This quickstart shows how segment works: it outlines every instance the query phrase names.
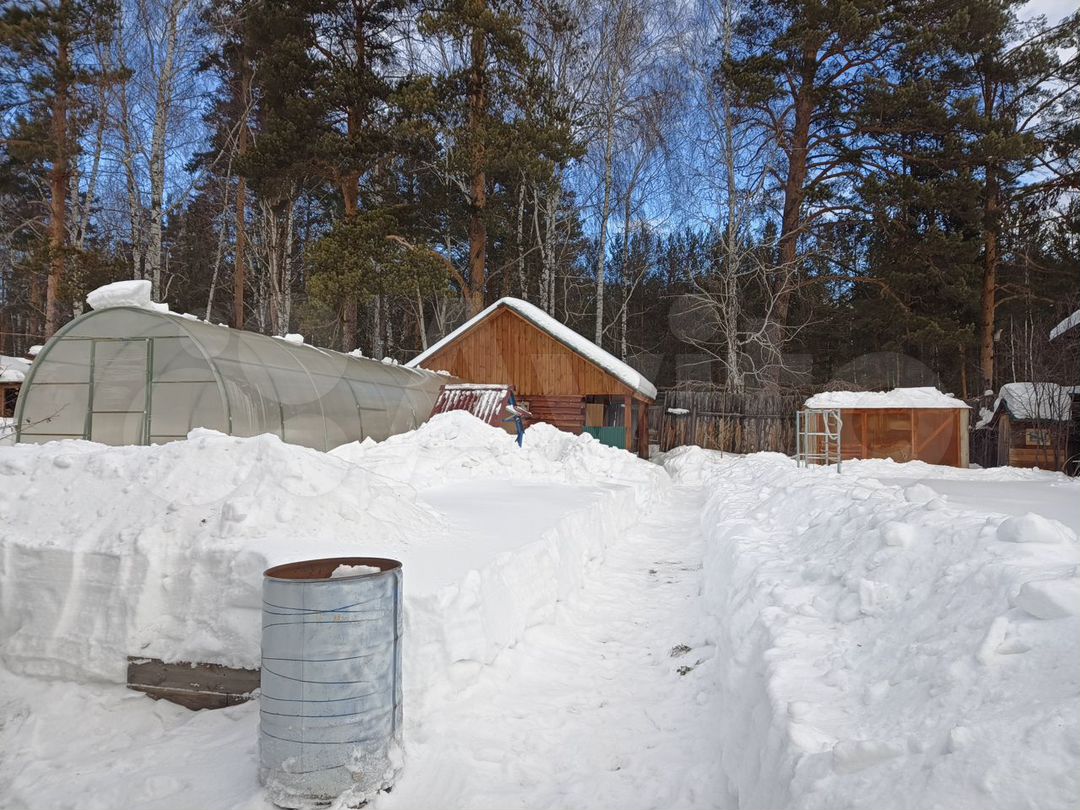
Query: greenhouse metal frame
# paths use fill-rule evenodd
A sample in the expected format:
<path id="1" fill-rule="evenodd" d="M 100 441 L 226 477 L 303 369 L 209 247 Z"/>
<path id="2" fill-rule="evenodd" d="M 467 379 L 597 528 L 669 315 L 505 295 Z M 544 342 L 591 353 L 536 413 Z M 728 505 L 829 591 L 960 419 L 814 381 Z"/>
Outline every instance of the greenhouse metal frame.
<path id="1" fill-rule="evenodd" d="M 132 307 L 117 307 L 89 312 L 66 325 L 41 349 L 23 384 L 15 413 L 18 442 L 43 442 L 58 439 L 86 439 L 111 445 L 152 444 L 184 439 L 192 428 L 205 427 L 240 437 L 271 433 L 288 442 L 322 450 L 369 437 L 378 440 L 415 428 L 429 417 L 442 384 L 453 378 L 212 324 L 187 316 Z"/>

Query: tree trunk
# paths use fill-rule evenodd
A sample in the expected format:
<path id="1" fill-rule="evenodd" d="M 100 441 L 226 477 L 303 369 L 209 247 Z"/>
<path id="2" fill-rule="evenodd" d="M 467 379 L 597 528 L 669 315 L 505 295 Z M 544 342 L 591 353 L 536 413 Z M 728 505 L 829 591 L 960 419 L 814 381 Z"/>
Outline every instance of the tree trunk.
<path id="1" fill-rule="evenodd" d="M 135 146 L 130 127 L 131 115 L 127 95 L 127 79 L 120 87 L 119 99 L 120 103 L 119 126 L 123 149 L 122 159 L 124 163 L 131 245 L 132 278 L 140 279 L 145 277 L 144 267 L 145 263 L 145 247 L 143 227 L 143 217 L 144 213 L 135 168 Z"/>
<path id="2" fill-rule="evenodd" d="M 157 78 L 154 121 L 152 132 L 150 155 L 150 180 L 151 184 L 148 261 L 152 284 L 152 297 L 156 300 L 162 296 L 161 282 L 162 242 L 166 164 L 166 138 L 173 91 L 174 67 L 178 36 L 178 22 L 185 0 L 172 0 L 168 7 L 165 34 L 165 55 L 160 74 Z"/>
<path id="3" fill-rule="evenodd" d="M 347 352 L 359 347 L 359 306 L 355 296 L 351 294 L 342 306 L 342 349 Z M 342 194 L 344 213 L 346 219 L 355 216 L 358 212 L 360 172 L 353 168 L 341 175 L 339 182 Z M 363 16 L 357 8 L 355 12 L 353 36 L 354 62 L 358 70 L 362 70 L 366 62 L 366 41 L 363 26 Z M 362 130 L 366 113 L 352 104 L 346 108 L 346 128 L 348 139 L 354 139 Z"/>
<path id="4" fill-rule="evenodd" d="M 787 151 L 788 169 L 785 180 L 783 207 L 779 245 L 780 270 L 773 284 L 774 305 L 772 315 L 773 322 L 767 332 L 768 350 L 773 356 L 767 379 L 774 385 L 779 382 L 782 365 L 781 355 L 784 342 L 784 332 L 788 324 L 793 287 L 792 281 L 799 271 L 798 241 L 802 231 L 802 212 L 808 168 L 808 153 L 811 121 L 814 109 L 811 95 L 813 84 L 813 77 L 804 77 L 794 99 L 795 117 L 791 135 L 790 147 Z M 811 52 L 806 60 L 811 63 L 815 55 Z"/>
<path id="5" fill-rule="evenodd" d="M 632 215 L 633 196 L 635 183 L 632 181 L 627 188 L 624 202 L 622 279 L 622 302 L 620 314 L 619 345 L 619 358 L 625 361 L 627 356 L 627 334 L 629 301 L 632 288 L 629 281 L 631 251 L 630 250 L 630 230 Z"/>
<path id="6" fill-rule="evenodd" d="M 994 390 L 995 335 L 997 278 L 1000 255 L 998 234 L 1001 213 L 1000 192 L 999 182 L 995 170 L 987 165 L 986 170 L 986 199 L 984 205 L 984 227 L 983 231 L 984 251 L 983 273 L 980 300 L 980 313 L 979 334 L 980 382 L 983 391 Z"/>
<path id="7" fill-rule="evenodd" d="M 86 187 L 85 196 L 81 200 L 77 173 L 72 171 L 72 210 L 75 220 L 72 236 L 72 244 L 79 250 L 83 250 L 96 195 L 96 188 L 100 172 L 100 167 L 109 115 L 107 88 L 106 81 L 99 81 L 97 89 L 97 99 L 99 107 L 97 125 L 91 162 L 91 168 Z M 102 62 L 103 70 L 109 70 L 111 65 L 107 49 L 103 49 Z"/>
<path id="8" fill-rule="evenodd" d="M 382 324 L 383 320 L 382 315 L 382 294 L 374 295 L 373 304 L 372 329 L 371 338 L 371 355 L 373 359 L 380 360 L 384 357 L 383 332 Z"/>
<path id="9" fill-rule="evenodd" d="M 272 203 L 261 202 L 262 217 L 269 298 L 268 304 L 270 332 L 283 337 L 288 332 L 291 318 L 292 292 L 292 249 L 294 234 L 295 198 L 290 194 L 285 198 Z"/>
<path id="10" fill-rule="evenodd" d="M 600 230 L 597 261 L 596 286 L 596 308 L 594 328 L 594 343 L 602 346 L 607 242 L 608 219 L 610 215 L 610 207 L 613 178 L 614 113 L 609 102 L 606 131 L 604 163 L 603 195 L 600 216 Z"/>
<path id="11" fill-rule="evenodd" d="M 739 279 L 742 267 L 742 257 L 739 242 L 739 206 L 736 167 L 735 122 L 730 92 L 725 88 L 722 104 L 726 181 L 726 205 L 725 264 L 722 285 L 721 319 L 723 329 L 727 387 L 733 392 L 742 393 L 745 389 L 739 331 L 742 302 L 739 292 Z M 733 0 L 726 0 L 723 10 L 723 46 L 725 59 L 732 53 L 733 21 Z"/>
<path id="12" fill-rule="evenodd" d="M 479 28 L 472 31 L 470 48 L 471 62 L 468 86 L 469 105 L 468 126 L 470 137 L 470 197 L 468 231 L 470 249 L 468 287 L 463 292 L 470 316 L 478 314 L 484 307 L 487 232 L 485 219 L 486 199 L 486 147 L 483 136 L 484 120 L 486 113 L 486 33 Z"/>
<path id="13" fill-rule="evenodd" d="M 68 114 L 70 87 L 70 44 L 65 26 L 59 28 L 56 57 L 57 69 L 57 82 L 53 96 L 51 130 L 53 153 L 50 175 L 51 213 L 50 232 L 50 260 L 46 289 L 44 336 L 48 340 L 56 331 L 60 320 L 59 293 L 65 265 L 67 192 L 69 179 Z"/>
<path id="14" fill-rule="evenodd" d="M 518 194 L 517 219 L 516 224 L 517 268 L 519 293 L 523 300 L 528 300 L 528 289 L 525 271 L 525 259 L 523 239 L 523 224 L 525 201 L 525 175 L 521 172 Z M 507 274 L 507 290 L 509 287 L 509 274 Z"/>
<path id="15" fill-rule="evenodd" d="M 417 313 L 417 325 L 422 351 L 426 351 L 429 345 L 426 332 L 424 318 L 424 308 L 423 299 L 418 282 L 415 289 Z"/>
<path id="16" fill-rule="evenodd" d="M 546 283 L 548 288 L 547 299 L 550 307 L 547 311 L 554 316 L 555 312 L 556 282 L 556 264 L 555 241 L 558 208 L 561 195 L 561 173 L 556 171 L 553 181 L 548 190 L 546 210 L 545 229 L 545 242 L 547 246 L 545 254 L 545 265 Z"/>
<path id="17" fill-rule="evenodd" d="M 235 214 L 235 249 L 234 253 L 232 319 L 234 328 L 243 329 L 246 321 L 246 308 L 245 303 L 248 235 L 247 234 L 247 182 L 245 176 L 239 176 L 237 184 Z M 242 159 L 249 149 L 251 134 L 248 122 L 252 83 L 251 65 L 245 56 L 241 56 L 241 61 L 238 97 L 240 104 L 240 117 L 236 153 L 238 158 Z"/>

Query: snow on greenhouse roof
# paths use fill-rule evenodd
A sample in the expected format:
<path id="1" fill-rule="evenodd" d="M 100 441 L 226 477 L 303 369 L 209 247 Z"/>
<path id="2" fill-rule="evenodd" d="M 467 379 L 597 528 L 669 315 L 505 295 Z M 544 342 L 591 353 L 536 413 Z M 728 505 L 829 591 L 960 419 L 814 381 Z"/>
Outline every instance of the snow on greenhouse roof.
<path id="1" fill-rule="evenodd" d="M 1055 383 L 1014 382 L 1003 385 L 992 409 L 995 414 L 1003 402 L 1012 417 L 1019 420 L 1040 420 L 1063 421 L 1070 419 L 1071 403 L 1070 390 Z"/>
<path id="2" fill-rule="evenodd" d="M 624 362 L 552 317 L 531 303 L 512 297 L 504 297 L 494 303 L 410 361 L 405 365 L 415 368 L 456 340 L 499 309 L 504 307 L 511 310 L 556 340 L 642 395 L 655 400 L 657 393 L 655 386 L 638 372 Z"/>
<path id="3" fill-rule="evenodd" d="M 1052 329 L 1049 335 L 1050 340 L 1054 340 L 1061 335 L 1080 325 L 1080 308 L 1060 322 Z"/>
<path id="4" fill-rule="evenodd" d="M 868 392 L 840 391 L 819 393 L 806 400 L 804 407 L 810 409 L 935 409 L 965 409 L 969 407 L 962 401 L 933 387 L 918 387 L 914 388 L 898 388 L 885 392 Z"/>
<path id="5" fill-rule="evenodd" d="M 101 286 L 88 293 L 86 297 L 86 302 L 92 309 L 97 310 L 127 306 L 148 309 L 155 309 L 151 297 L 152 289 L 151 282 L 147 280 L 136 279 L 115 282 Z"/>

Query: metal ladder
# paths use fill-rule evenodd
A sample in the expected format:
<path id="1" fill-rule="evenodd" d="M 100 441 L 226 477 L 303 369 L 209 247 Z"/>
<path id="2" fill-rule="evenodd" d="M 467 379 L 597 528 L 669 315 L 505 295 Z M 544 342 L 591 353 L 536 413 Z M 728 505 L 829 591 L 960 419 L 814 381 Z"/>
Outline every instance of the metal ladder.
<path id="1" fill-rule="evenodd" d="M 835 463 L 837 472 L 841 470 L 841 433 L 843 424 L 840 409 L 823 409 L 797 411 L 797 442 L 796 459 L 798 467 L 808 467 L 812 464 L 821 464 L 826 466 Z"/>

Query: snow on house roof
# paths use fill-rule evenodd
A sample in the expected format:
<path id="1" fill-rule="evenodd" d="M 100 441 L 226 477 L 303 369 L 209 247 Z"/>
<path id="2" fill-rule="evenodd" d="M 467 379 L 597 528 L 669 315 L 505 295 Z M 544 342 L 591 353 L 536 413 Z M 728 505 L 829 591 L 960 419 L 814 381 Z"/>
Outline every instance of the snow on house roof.
<path id="1" fill-rule="evenodd" d="M 1049 335 L 1050 340 L 1053 340 L 1072 329 L 1080 325 L 1080 308 L 1060 322 L 1052 329 Z"/>
<path id="2" fill-rule="evenodd" d="M 993 406 L 993 413 L 997 413 L 1003 402 L 1013 418 L 1019 420 L 1037 420 L 1066 421 L 1070 419 L 1071 403 L 1071 390 L 1055 383 L 1041 382 L 1016 382 L 1003 385 Z"/>
<path id="3" fill-rule="evenodd" d="M 23 382 L 26 374 L 29 370 L 31 364 L 25 359 L 3 355 L 0 355 L 0 382 Z"/>
<path id="4" fill-rule="evenodd" d="M 840 391 L 819 393 L 807 399 L 803 406 L 808 409 L 890 409 L 894 408 L 937 409 L 965 409 L 969 407 L 962 401 L 933 387 L 918 387 L 914 388 L 898 388 L 885 392 L 868 392 Z"/>
<path id="5" fill-rule="evenodd" d="M 504 307 L 509 309 L 637 392 L 650 399 L 655 399 L 657 394 L 655 386 L 631 367 L 594 343 L 558 321 L 531 303 L 512 297 L 503 297 L 407 363 L 408 367 L 416 368 L 445 347 L 456 340 L 499 309 Z"/>

